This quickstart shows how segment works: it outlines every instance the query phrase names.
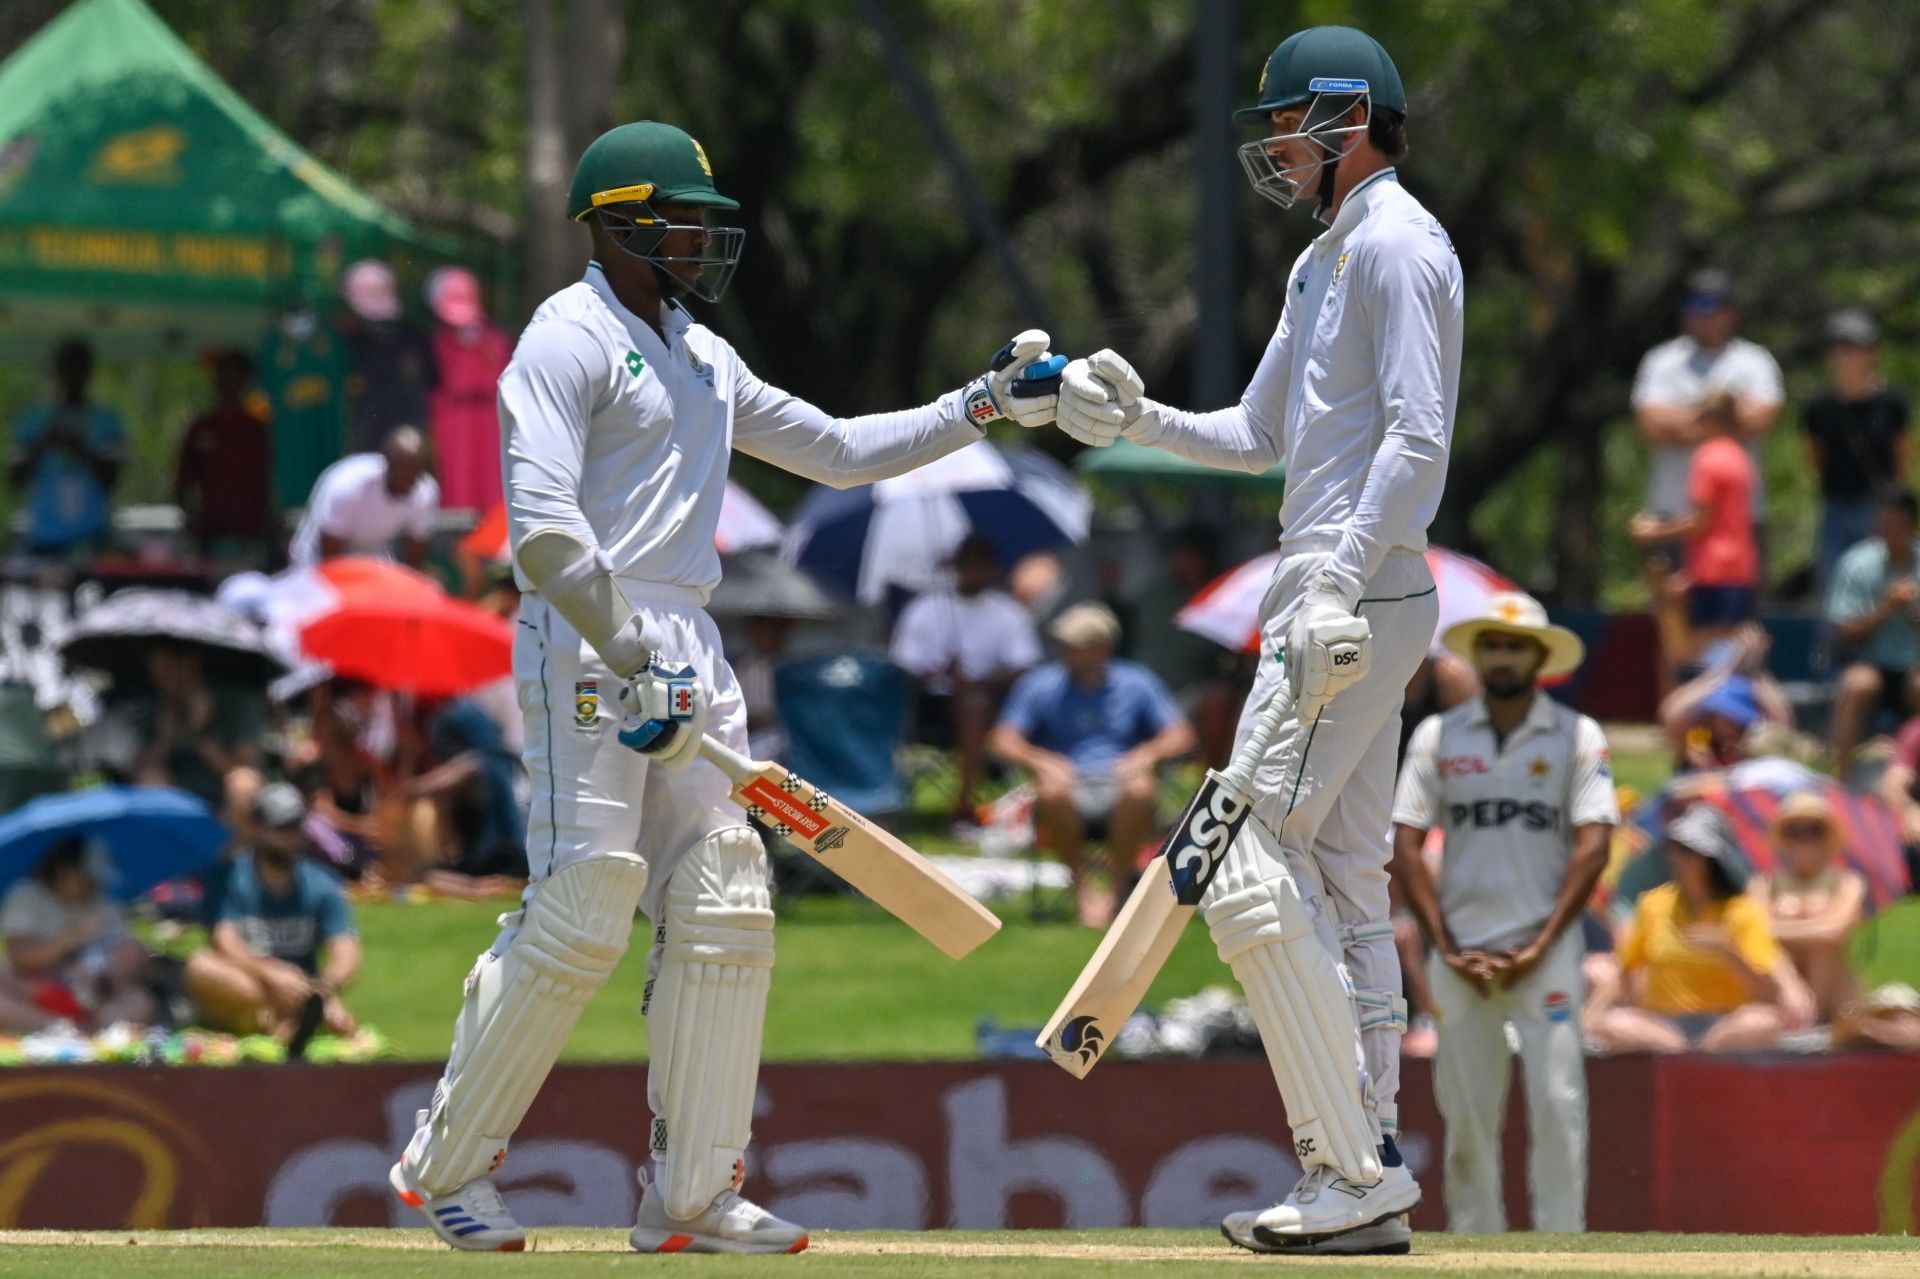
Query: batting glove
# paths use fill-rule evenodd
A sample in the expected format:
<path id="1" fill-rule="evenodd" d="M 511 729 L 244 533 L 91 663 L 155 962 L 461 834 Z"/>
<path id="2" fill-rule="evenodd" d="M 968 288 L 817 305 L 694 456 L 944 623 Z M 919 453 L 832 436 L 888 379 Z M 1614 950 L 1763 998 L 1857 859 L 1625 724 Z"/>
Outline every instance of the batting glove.
<path id="1" fill-rule="evenodd" d="M 1077 441 L 1097 447 L 1109 446 L 1141 418 L 1144 384 L 1133 368 L 1113 351 L 1105 348 L 1091 356 L 1068 363 L 1062 377 L 1056 421 L 1060 428 Z"/>
<path id="2" fill-rule="evenodd" d="M 1285 660 L 1301 724 L 1311 726 L 1332 699 L 1340 692 L 1365 678 L 1371 666 L 1371 628 L 1367 620 L 1354 615 L 1344 598 L 1328 587 L 1311 587 L 1296 613 L 1287 641 Z"/>
<path id="3" fill-rule="evenodd" d="M 681 769 L 697 754 L 705 732 L 709 709 L 707 695 L 689 665 L 663 663 L 657 656 L 620 689 L 618 698 L 622 712 L 622 725 L 617 736 L 621 744 L 656 760 L 671 771 Z"/>
<path id="4" fill-rule="evenodd" d="M 1061 370 L 1067 359 L 1048 352 L 1049 336 L 1044 330 L 1032 329 L 1023 331 L 999 350 L 990 361 L 990 370 L 969 390 L 965 402 L 967 414 L 976 427 L 983 428 L 989 423 L 1006 417 L 1027 428 L 1038 428 L 1054 421 Z"/>

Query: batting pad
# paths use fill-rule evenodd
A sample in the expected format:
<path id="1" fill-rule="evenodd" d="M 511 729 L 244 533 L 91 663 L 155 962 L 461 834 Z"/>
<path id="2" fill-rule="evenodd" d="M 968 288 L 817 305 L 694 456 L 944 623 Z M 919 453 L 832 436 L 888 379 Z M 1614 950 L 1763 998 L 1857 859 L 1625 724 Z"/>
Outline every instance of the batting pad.
<path id="1" fill-rule="evenodd" d="M 696 1217 L 739 1177 L 750 1138 L 766 1002 L 774 960 L 773 923 L 765 848 L 750 827 L 730 825 L 708 835 L 690 851 L 672 875 L 663 909 L 664 935 L 649 1006 L 649 1101 L 654 1115 L 653 1150 L 667 1216 L 681 1221 Z"/>
<path id="2" fill-rule="evenodd" d="M 447 1070 L 438 1086 L 426 1126 L 405 1155 L 409 1173 L 430 1195 L 444 1195 L 495 1168 L 590 998 L 604 984 L 627 947 L 637 906 L 648 879 L 646 863 L 633 853 L 614 853 L 566 864 L 539 885 L 505 946 L 483 953 L 469 977 Z"/>
<path id="3" fill-rule="evenodd" d="M 1365 1105 L 1365 1074 L 1351 993 L 1339 967 L 1315 932 L 1313 917 L 1276 846 L 1256 853 L 1261 871 L 1245 887 L 1220 895 L 1204 907 L 1204 914 L 1219 953 L 1241 983 L 1283 1098 L 1295 1141 L 1295 1153 L 1304 1166 L 1327 1164 L 1355 1182 L 1371 1185 L 1382 1175 L 1374 1132 Z M 1249 822 L 1234 843 L 1236 851 L 1245 842 L 1270 840 L 1260 822 Z"/>

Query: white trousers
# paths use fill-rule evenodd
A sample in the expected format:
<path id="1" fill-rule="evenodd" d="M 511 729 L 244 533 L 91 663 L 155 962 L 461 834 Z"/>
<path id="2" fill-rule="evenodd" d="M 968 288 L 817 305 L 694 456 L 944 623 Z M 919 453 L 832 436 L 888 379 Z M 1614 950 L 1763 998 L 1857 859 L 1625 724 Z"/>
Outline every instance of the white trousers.
<path id="1" fill-rule="evenodd" d="M 1510 1069 L 1510 1050 L 1505 1028 L 1511 1022 L 1519 1037 L 1531 1145 L 1528 1174 L 1534 1230 L 1573 1233 L 1584 1232 L 1587 1167 L 1587 1102 L 1579 1014 L 1584 994 L 1582 975 L 1583 941 L 1577 926 L 1559 938 L 1532 975 L 1485 998 L 1434 955 L 1428 965 L 1439 1035 L 1435 1066 L 1435 1094 L 1445 1126 L 1445 1195 L 1450 1232 L 1494 1233 L 1506 1230 L 1502 1184 L 1502 1131 Z"/>
<path id="2" fill-rule="evenodd" d="M 1305 893 L 1321 899 L 1316 909 L 1325 943 L 1346 968 L 1356 993 L 1399 999 L 1402 987 L 1399 959 L 1390 933 L 1352 940 L 1349 930 L 1390 922 L 1391 814 L 1403 690 L 1428 650 L 1438 616 L 1434 582 L 1423 555 L 1395 549 L 1367 585 L 1356 612 L 1371 623 L 1372 669 L 1366 680 L 1338 694 L 1314 726 L 1288 721 L 1256 773 L 1257 815 L 1275 834 Z M 1305 589 L 1327 561 L 1325 552 L 1305 551 L 1283 558 L 1263 605 L 1262 661 L 1236 736 L 1236 747 L 1273 695 L 1284 672 L 1274 654 L 1281 651 Z M 1396 1134 L 1400 1026 L 1381 1025 L 1360 1034 L 1380 1128 L 1389 1136 Z"/>

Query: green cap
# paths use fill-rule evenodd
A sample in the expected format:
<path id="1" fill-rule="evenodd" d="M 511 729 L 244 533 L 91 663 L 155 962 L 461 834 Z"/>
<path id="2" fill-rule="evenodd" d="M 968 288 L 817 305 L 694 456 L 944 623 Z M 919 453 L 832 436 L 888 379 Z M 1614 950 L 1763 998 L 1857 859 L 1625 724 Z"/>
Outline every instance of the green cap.
<path id="1" fill-rule="evenodd" d="M 654 121 L 642 121 L 621 125 L 602 134 L 586 150 L 579 161 L 570 185 L 568 215 L 577 221 L 599 205 L 643 201 L 705 205 L 726 210 L 739 209 L 739 203 L 718 193 L 713 183 L 711 165 L 700 143 L 678 127 Z"/>
<path id="2" fill-rule="evenodd" d="M 1264 122 L 1273 112 L 1300 106 L 1320 92 L 1360 92 L 1357 87 L 1344 87 L 1343 82 L 1363 82 L 1373 106 L 1407 114 L 1406 95 L 1399 73 L 1386 51 L 1374 38 L 1354 28 L 1328 25 L 1297 32 L 1281 43 L 1269 58 L 1261 74 L 1256 105 L 1235 111 L 1235 121 L 1245 124 Z"/>

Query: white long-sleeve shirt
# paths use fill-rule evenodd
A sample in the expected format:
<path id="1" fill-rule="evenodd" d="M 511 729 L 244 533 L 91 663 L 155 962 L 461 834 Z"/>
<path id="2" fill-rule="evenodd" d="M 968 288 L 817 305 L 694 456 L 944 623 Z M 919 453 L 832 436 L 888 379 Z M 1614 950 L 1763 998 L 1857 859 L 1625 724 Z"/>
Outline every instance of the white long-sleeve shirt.
<path id="1" fill-rule="evenodd" d="M 1333 584 L 1351 604 L 1394 546 L 1421 552 L 1442 494 L 1454 423 L 1463 337 L 1464 289 L 1459 261 L 1442 226 L 1402 187 L 1391 167 L 1367 178 L 1349 193 L 1330 227 L 1301 254 L 1290 273 L 1280 323 L 1239 405 L 1198 415 L 1148 401 L 1129 437 L 1207 465 L 1259 472 L 1286 461 L 1286 491 L 1280 515 L 1283 550 L 1331 550 Z"/>
<path id="2" fill-rule="evenodd" d="M 715 542 L 730 451 L 735 448 L 816 481 L 843 487 L 895 476 L 983 438 L 964 412 L 962 390 L 917 409 L 839 419 L 755 377 L 728 343 L 674 305 L 664 307 L 665 338 L 618 302 L 596 262 L 581 281 L 555 294 L 537 309 L 499 382 L 502 454 L 511 547 L 536 528 L 562 528 L 606 552 L 618 577 L 709 592 L 722 576 Z"/>

